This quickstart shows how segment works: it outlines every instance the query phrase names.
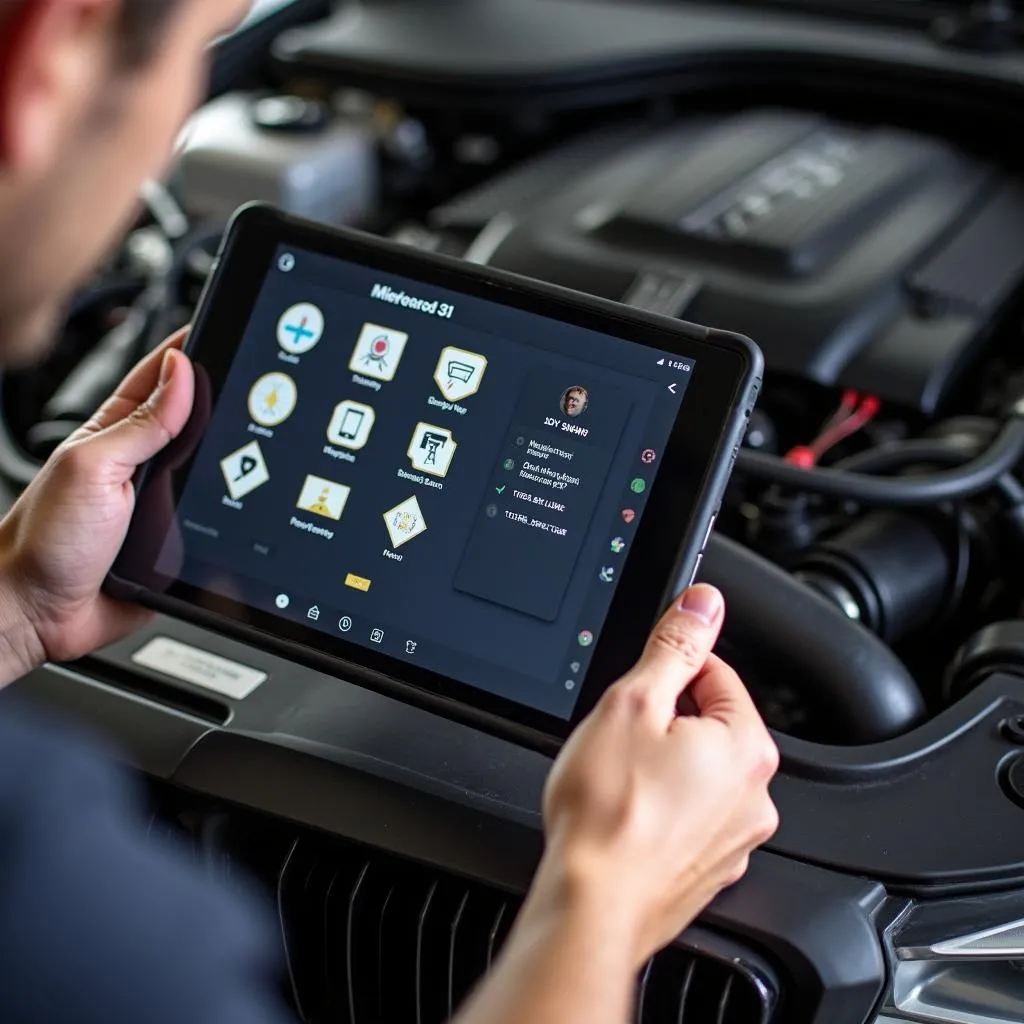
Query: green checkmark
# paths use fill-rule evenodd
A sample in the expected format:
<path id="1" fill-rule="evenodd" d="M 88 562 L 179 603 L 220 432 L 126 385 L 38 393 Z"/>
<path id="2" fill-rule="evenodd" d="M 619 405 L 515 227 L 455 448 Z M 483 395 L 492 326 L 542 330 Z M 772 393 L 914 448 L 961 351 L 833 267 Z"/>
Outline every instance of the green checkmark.
<path id="1" fill-rule="evenodd" d="M 505 489 L 505 485 L 503 485 L 499 487 L 496 487 L 496 491 L 499 495 L 503 494 L 503 493 Z"/>

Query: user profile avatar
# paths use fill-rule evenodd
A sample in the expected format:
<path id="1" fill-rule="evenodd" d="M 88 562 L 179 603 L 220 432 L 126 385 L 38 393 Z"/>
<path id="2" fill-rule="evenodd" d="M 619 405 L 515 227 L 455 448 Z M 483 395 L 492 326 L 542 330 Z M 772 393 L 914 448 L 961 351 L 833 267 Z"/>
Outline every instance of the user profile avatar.
<path id="1" fill-rule="evenodd" d="M 584 386 L 573 386 L 566 390 L 561 399 L 560 406 L 564 415 L 573 418 L 580 416 L 585 412 L 589 404 L 589 392 Z"/>

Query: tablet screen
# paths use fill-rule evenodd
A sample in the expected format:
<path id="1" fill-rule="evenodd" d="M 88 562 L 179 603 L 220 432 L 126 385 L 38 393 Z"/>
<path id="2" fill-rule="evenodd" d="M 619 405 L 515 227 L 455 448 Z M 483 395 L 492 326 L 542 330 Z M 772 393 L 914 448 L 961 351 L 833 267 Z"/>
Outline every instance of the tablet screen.
<path id="1" fill-rule="evenodd" d="M 273 259 L 180 496 L 174 530 L 160 552 L 156 569 L 167 576 L 560 719 L 570 719 L 648 501 L 693 370 L 693 360 L 461 293 L 431 286 L 318 253 L 280 247 Z"/>

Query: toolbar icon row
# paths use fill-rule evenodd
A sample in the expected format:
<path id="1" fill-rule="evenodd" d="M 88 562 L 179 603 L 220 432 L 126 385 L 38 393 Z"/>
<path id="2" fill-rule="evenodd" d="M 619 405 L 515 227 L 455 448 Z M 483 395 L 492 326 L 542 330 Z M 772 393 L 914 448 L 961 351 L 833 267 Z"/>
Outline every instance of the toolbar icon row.
<path id="1" fill-rule="evenodd" d="M 409 341 L 409 333 L 367 321 L 362 327 L 348 365 L 351 371 L 379 381 L 390 382 L 394 379 Z M 435 369 L 434 379 L 447 401 L 460 402 L 478 392 L 489 362 L 485 356 L 453 346 L 447 346 L 442 350 Z M 284 312 L 277 324 L 277 341 L 287 362 L 297 362 L 299 357 L 312 351 L 323 338 L 326 325 L 324 314 L 315 304 L 304 302 L 292 306 Z"/>

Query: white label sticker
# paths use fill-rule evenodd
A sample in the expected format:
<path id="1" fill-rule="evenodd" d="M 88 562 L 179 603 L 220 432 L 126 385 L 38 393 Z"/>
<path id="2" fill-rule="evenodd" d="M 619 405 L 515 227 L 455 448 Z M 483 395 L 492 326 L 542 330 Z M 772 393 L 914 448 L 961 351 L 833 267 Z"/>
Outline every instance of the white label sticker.
<path id="1" fill-rule="evenodd" d="M 132 661 L 143 667 L 204 688 L 236 700 L 243 700 L 267 679 L 267 673 L 229 660 L 209 652 L 166 637 L 155 637 L 132 655 Z"/>

